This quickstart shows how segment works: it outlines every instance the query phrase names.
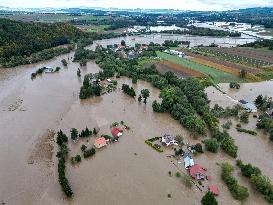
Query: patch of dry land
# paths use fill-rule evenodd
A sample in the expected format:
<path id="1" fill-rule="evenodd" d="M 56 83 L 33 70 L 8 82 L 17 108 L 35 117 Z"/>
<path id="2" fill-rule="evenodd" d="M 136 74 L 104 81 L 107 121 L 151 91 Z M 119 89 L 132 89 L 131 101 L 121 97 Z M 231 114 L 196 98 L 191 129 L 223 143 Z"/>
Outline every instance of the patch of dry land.
<path id="1" fill-rule="evenodd" d="M 26 66 L 10 70 L 0 70 L 1 81 L 0 90 L 0 197 L 6 204 L 23 205 L 46 205 L 67 204 L 84 205 L 89 204 L 104 205 L 108 204 L 125 205 L 146 205 L 155 204 L 159 205 L 174 204 L 198 205 L 206 191 L 206 187 L 201 191 L 194 185 L 190 190 L 175 176 L 170 177 L 168 171 L 175 173 L 179 168 L 182 173 L 186 171 L 181 164 L 177 164 L 167 157 L 168 152 L 159 153 L 152 149 L 143 142 L 147 139 L 167 133 L 175 135 L 179 134 L 183 136 L 185 141 L 191 144 L 195 144 L 201 140 L 194 140 L 189 133 L 167 114 L 153 113 L 152 108 L 152 101 L 158 98 L 159 90 L 154 88 L 148 83 L 139 80 L 138 85 L 133 85 L 138 95 L 143 88 L 147 88 L 151 91 L 147 105 L 141 104 L 121 91 L 122 82 L 131 85 L 131 80 L 127 78 L 118 78 L 118 88 L 114 92 L 98 97 L 82 101 L 78 100 L 78 94 L 83 78 L 78 78 L 76 74 L 79 64 L 69 61 L 66 69 L 61 64 L 61 59 L 74 55 L 71 53 L 39 64 Z M 53 141 L 51 130 L 57 130 L 61 129 L 70 137 L 69 130 L 74 127 L 80 130 L 86 127 L 100 127 L 100 134 L 110 134 L 110 126 L 113 122 L 122 120 L 130 126 L 130 130 L 125 131 L 119 142 L 107 146 L 97 151 L 96 155 L 88 159 L 83 159 L 79 165 L 72 165 L 68 159 L 66 165 L 66 175 L 71 185 L 74 195 L 73 199 L 67 200 L 64 196 L 58 181 L 57 160 L 55 156 L 58 148 Z M 239 157 L 246 162 L 250 162 L 260 167 L 266 176 L 273 178 L 272 167 L 272 146 L 261 133 L 255 137 L 238 134 L 233 129 L 231 134 L 235 139 L 239 147 Z M 241 203 L 234 200 L 227 188 L 220 178 L 221 170 L 216 163 L 226 161 L 234 164 L 234 160 L 220 151 L 218 154 L 207 153 L 200 155 L 194 156 L 195 161 L 208 169 L 207 174 L 213 177 L 210 183 L 219 185 L 220 195 L 216 198 L 221 205 L 236 205 Z M 30 77 L 31 73 L 41 66 L 63 67 L 58 73 L 50 74 L 44 74 L 32 81 Z M 82 144 L 91 145 L 94 138 L 90 138 L 87 143 L 87 139 L 81 139 L 76 143 L 69 141 L 68 145 L 70 149 L 69 157 L 81 153 L 80 148 Z M 250 196 L 244 204 L 248 205 L 257 204 L 262 205 L 267 203 L 250 188 Z M 226 103 L 217 91 L 210 87 L 207 91 L 212 103 Z M 256 89 L 258 84 L 243 87 L 236 93 L 230 93 L 231 97 L 246 98 L 249 88 Z M 87 73 L 95 73 L 99 71 L 99 67 L 93 62 L 89 62 L 86 67 L 82 68 L 82 76 Z M 237 174 L 241 184 L 249 187 L 249 183 Z M 259 92 L 266 94 L 270 89 L 266 90 L 261 87 Z M 17 108 L 10 111 L 9 107 L 15 104 Z M 252 121 L 248 126 L 254 126 L 256 122 Z M 249 91 L 252 100 L 255 96 Z M 171 193 L 171 198 L 166 197 Z"/>

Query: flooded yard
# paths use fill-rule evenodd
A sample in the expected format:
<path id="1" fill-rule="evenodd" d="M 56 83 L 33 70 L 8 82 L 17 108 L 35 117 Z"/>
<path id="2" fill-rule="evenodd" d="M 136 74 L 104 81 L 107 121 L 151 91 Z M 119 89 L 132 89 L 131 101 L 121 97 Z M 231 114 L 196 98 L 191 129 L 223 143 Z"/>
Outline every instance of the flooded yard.
<path id="1" fill-rule="evenodd" d="M 140 81 L 134 87 L 138 95 L 141 89 L 146 88 L 150 89 L 150 96 L 146 105 L 124 94 L 121 90 L 122 83 L 132 84 L 129 78 L 118 78 L 118 87 L 116 91 L 96 98 L 80 101 L 78 95 L 83 78 L 78 78 L 76 72 L 80 64 L 69 61 L 67 68 L 62 66 L 61 60 L 73 56 L 73 52 L 42 63 L 4 70 L 0 69 L 0 131 L 0 199 L 9 204 L 29 205 L 34 204 L 45 205 L 68 204 L 82 205 L 89 204 L 115 204 L 119 205 L 136 204 L 177 204 L 198 205 L 205 192 L 201 192 L 194 186 L 189 190 L 178 178 L 167 175 L 169 171 L 175 173 L 177 168 L 167 156 L 166 152 L 158 153 L 143 142 L 149 138 L 166 134 L 179 134 L 183 136 L 185 141 L 194 144 L 200 141 L 192 138 L 190 134 L 176 121 L 171 118 L 169 114 L 159 114 L 152 111 L 152 101 L 158 98 L 159 90 L 154 88 L 148 83 Z M 67 160 L 66 173 L 75 196 L 68 202 L 63 195 L 58 180 L 56 153 L 57 148 L 48 130 L 57 130 L 61 129 L 70 137 L 69 130 L 74 127 L 80 130 L 86 127 L 100 127 L 100 134 L 110 134 L 110 125 L 114 122 L 124 121 L 132 129 L 125 131 L 119 142 L 100 149 L 95 156 L 87 160 L 83 159 L 79 165 L 71 165 L 70 160 Z M 250 162 L 260 167 L 264 173 L 272 179 L 272 162 L 272 146 L 261 136 L 252 137 L 231 133 L 239 147 L 239 157 L 246 162 Z M 194 156 L 195 161 L 208 169 L 208 174 L 213 177 L 211 183 L 217 184 L 220 190 L 220 194 L 218 198 L 219 204 L 225 204 L 236 205 L 241 203 L 233 199 L 226 186 L 220 179 L 221 169 L 216 163 L 227 161 L 234 164 L 234 160 L 221 152 L 217 154 L 205 153 L 205 154 Z M 63 68 L 57 73 L 42 75 L 31 81 L 30 74 L 43 66 L 59 66 Z M 84 144 L 91 146 L 94 138 L 88 141 L 81 139 L 76 144 L 69 141 L 70 157 L 81 153 L 80 146 Z M 93 62 L 89 62 L 86 67 L 81 68 L 82 74 L 99 72 L 99 67 Z M 252 193 L 245 204 L 267 204 L 262 198 Z M 235 98 L 241 92 L 240 97 L 247 97 L 247 93 L 254 94 L 243 86 L 239 92 L 229 94 Z M 208 93 L 213 103 L 220 99 L 220 95 Z M 104 40 L 103 44 L 113 44 L 113 41 Z M 238 176 L 240 180 L 248 186 L 244 179 Z M 183 167 L 179 164 L 181 171 L 185 172 Z M 119 37 L 116 42 L 122 41 Z M 255 84 L 250 88 L 255 89 Z M 168 198 L 169 193 L 172 197 Z"/>

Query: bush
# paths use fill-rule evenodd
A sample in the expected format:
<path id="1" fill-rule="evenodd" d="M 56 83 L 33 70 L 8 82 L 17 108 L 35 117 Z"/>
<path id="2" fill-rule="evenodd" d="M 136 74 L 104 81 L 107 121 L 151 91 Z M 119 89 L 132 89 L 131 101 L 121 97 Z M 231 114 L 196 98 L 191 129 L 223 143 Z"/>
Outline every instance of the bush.
<path id="1" fill-rule="evenodd" d="M 181 177 L 181 173 L 180 172 L 176 172 L 175 175 L 177 178 Z"/>
<path id="2" fill-rule="evenodd" d="M 87 148 L 87 146 L 83 144 L 82 143 L 81 150 L 83 152 L 85 152 Z"/>
<path id="3" fill-rule="evenodd" d="M 219 145 L 216 139 L 215 138 L 211 138 L 211 139 L 204 140 L 205 148 L 206 150 L 212 152 L 216 153 L 218 151 Z"/>
<path id="4" fill-rule="evenodd" d="M 71 157 L 71 162 L 72 164 L 81 162 L 81 156 L 79 155 L 74 156 L 76 157 Z"/>
<path id="5" fill-rule="evenodd" d="M 202 197 L 201 201 L 202 205 L 218 205 L 218 203 L 213 193 L 209 192 L 208 192 Z"/>
<path id="6" fill-rule="evenodd" d="M 240 121 L 244 123 L 248 123 L 249 121 L 249 113 L 247 112 L 243 112 L 240 116 Z"/>
<path id="7" fill-rule="evenodd" d="M 95 148 L 92 148 L 88 150 L 85 150 L 83 154 L 84 158 L 87 158 L 92 156 L 96 154 L 96 152 Z"/>
<path id="8" fill-rule="evenodd" d="M 240 84 L 235 82 L 231 82 L 229 85 L 229 86 L 231 89 L 235 88 L 236 89 L 240 89 Z"/>
<path id="9" fill-rule="evenodd" d="M 197 143 L 195 146 L 195 148 L 196 152 L 203 153 L 203 148 L 201 143 Z"/>
<path id="10" fill-rule="evenodd" d="M 67 66 L 68 64 L 66 60 L 65 59 L 61 59 L 63 60 L 61 61 L 63 65 L 63 66 Z"/>

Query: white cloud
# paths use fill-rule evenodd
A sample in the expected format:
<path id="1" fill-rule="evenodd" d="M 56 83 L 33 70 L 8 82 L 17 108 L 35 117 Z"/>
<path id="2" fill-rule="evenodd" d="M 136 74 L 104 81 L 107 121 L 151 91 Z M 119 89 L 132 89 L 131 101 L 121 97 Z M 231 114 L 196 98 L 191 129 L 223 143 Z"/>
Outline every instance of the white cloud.
<path id="1" fill-rule="evenodd" d="M 147 8 L 151 9 L 166 8 L 186 10 L 219 10 L 234 9 L 250 7 L 263 6 L 273 6 L 273 0 L 42 0 L 44 1 L 38 0 L 0 0 L 0 6 L 32 8 L 45 7 L 78 7 L 82 6 L 89 7 L 103 7 L 110 8 L 108 7 L 123 8 Z"/>

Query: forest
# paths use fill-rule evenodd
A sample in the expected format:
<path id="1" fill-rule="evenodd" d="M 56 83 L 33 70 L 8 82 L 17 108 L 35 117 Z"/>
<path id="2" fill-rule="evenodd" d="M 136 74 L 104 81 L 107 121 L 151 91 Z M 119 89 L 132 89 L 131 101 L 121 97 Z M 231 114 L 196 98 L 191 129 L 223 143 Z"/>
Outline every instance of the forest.
<path id="1" fill-rule="evenodd" d="M 34 53 L 40 51 L 61 45 L 68 44 L 74 39 L 80 38 L 83 34 L 80 30 L 73 26 L 65 23 L 44 24 L 42 23 L 26 23 L 4 19 L 0 19 L 0 63 L 9 61 L 12 57 L 21 56 L 29 56 Z"/>

